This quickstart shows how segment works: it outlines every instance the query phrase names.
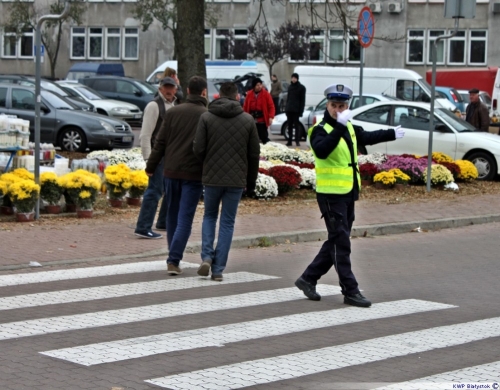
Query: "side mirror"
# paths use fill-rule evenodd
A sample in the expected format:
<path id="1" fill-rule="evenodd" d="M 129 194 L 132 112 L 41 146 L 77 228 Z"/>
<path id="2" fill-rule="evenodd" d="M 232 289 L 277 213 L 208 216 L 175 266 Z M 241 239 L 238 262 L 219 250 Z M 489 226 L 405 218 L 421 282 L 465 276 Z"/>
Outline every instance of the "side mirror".
<path id="1" fill-rule="evenodd" d="M 136 90 L 135 92 L 134 90 L 134 95 L 139 97 L 143 95 L 141 91 L 140 90 Z"/>
<path id="2" fill-rule="evenodd" d="M 440 123 L 442 124 L 436 124 L 435 126 L 435 130 L 441 132 L 447 132 L 448 130 L 448 129 L 445 124 Z"/>
<path id="3" fill-rule="evenodd" d="M 46 105 L 42 103 L 40 107 L 40 110 L 45 114 L 49 113 L 50 111 L 50 110 Z"/>

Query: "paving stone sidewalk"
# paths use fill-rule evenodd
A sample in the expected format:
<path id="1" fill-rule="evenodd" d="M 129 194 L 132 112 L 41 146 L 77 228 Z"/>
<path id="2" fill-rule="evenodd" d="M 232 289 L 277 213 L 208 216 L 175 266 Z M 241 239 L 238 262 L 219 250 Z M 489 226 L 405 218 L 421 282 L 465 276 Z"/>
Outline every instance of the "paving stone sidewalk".
<path id="1" fill-rule="evenodd" d="M 29 229 L 16 229 L 0 231 L 0 271 L 27 267 L 29 262 L 35 261 L 45 265 L 52 265 L 95 261 L 99 260 L 116 261 L 137 258 L 166 256 L 166 239 L 148 240 L 135 237 L 130 226 L 134 224 L 135 220 L 123 219 L 119 224 L 97 219 L 85 223 L 47 227 L 34 225 Z M 424 231 L 482 223 L 500 221 L 500 197 L 493 195 L 480 196 L 464 196 L 449 200 L 435 200 L 398 204 L 387 204 L 364 201 L 357 202 L 356 215 L 353 232 L 353 236 L 403 233 L 419 228 Z M 308 241 L 325 239 L 326 232 L 315 202 L 298 205 L 292 213 L 284 214 L 262 215 L 242 213 L 237 218 L 233 243 L 233 247 L 244 247 L 261 243 Z M 201 206 L 197 213 L 187 251 L 197 251 L 201 240 L 201 222 L 203 211 Z"/>

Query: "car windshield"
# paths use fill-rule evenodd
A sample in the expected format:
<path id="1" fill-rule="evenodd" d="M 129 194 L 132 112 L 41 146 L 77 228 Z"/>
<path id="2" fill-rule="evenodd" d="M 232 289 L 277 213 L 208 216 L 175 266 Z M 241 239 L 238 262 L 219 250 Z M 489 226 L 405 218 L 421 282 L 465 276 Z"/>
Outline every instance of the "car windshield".
<path id="1" fill-rule="evenodd" d="M 40 92 L 43 99 L 51 106 L 57 109 L 61 109 L 74 110 L 77 108 L 73 104 L 66 100 L 62 97 L 51 91 L 43 90 L 40 91 Z"/>
<path id="2" fill-rule="evenodd" d="M 464 103 L 468 103 L 466 104 L 470 103 L 470 101 L 469 94 L 467 93 L 462 93 L 461 95 L 464 101 Z"/>
<path id="3" fill-rule="evenodd" d="M 40 84 L 42 88 L 50 91 L 55 92 L 62 96 L 69 96 L 68 93 L 58 86 L 50 82 L 44 81 L 46 80 L 41 80 Z"/>
<path id="4" fill-rule="evenodd" d="M 79 94 L 83 95 L 86 99 L 91 100 L 101 100 L 106 98 L 98 93 L 98 92 L 87 87 L 75 87 L 75 89 Z"/>
<path id="5" fill-rule="evenodd" d="M 483 103 L 489 106 L 491 105 L 491 97 L 486 93 L 482 93 L 481 92 L 480 97 Z"/>
<path id="6" fill-rule="evenodd" d="M 441 120 L 447 123 L 455 130 L 459 132 L 471 132 L 475 131 L 475 127 L 470 124 L 453 113 L 449 110 L 444 108 L 437 108 L 436 111 Z"/>
<path id="7" fill-rule="evenodd" d="M 155 95 L 157 91 L 154 87 L 149 84 L 145 82 L 140 81 L 136 81 L 136 84 L 134 84 L 146 94 L 153 95 Z"/>

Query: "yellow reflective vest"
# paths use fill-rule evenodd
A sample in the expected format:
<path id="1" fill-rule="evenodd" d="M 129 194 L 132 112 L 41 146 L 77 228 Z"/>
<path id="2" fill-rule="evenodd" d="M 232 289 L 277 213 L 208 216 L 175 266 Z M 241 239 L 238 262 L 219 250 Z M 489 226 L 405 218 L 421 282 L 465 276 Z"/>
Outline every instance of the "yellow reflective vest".
<path id="1" fill-rule="evenodd" d="M 313 149 L 312 151 L 315 158 L 316 186 L 316 192 L 326 194 L 348 194 L 353 188 L 353 170 L 356 171 L 358 183 L 360 183 L 360 178 L 357 157 L 357 144 L 355 131 L 351 123 L 348 121 L 347 126 L 353 145 L 354 158 L 351 160 L 351 153 L 345 140 L 341 137 L 337 146 L 326 159 L 322 159 L 318 158 Z M 316 127 L 321 126 L 328 134 L 334 129 L 329 123 L 321 122 L 310 128 L 308 132 L 309 139 Z M 354 160 L 354 166 L 352 166 L 352 160 Z"/>

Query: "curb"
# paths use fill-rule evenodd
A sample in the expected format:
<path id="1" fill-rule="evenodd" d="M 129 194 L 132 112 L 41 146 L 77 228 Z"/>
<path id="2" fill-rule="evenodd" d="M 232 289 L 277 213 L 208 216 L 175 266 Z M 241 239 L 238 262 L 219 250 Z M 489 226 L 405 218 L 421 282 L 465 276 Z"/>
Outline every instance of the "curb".
<path id="1" fill-rule="evenodd" d="M 353 227 L 351 233 L 351 237 L 361 237 L 386 235 L 437 230 L 462 227 L 471 225 L 500 222 L 500 213 L 480 216 L 451 218 L 431 220 L 405 222 L 368 225 Z M 253 247 L 266 247 L 279 244 L 283 244 L 295 242 L 303 242 L 322 241 L 327 239 L 327 233 L 325 229 L 314 229 L 312 230 L 295 231 L 274 233 L 267 235 L 251 235 L 235 237 L 232 243 L 231 248 L 235 249 Z M 117 260 L 135 259 L 139 259 L 158 256 L 166 256 L 169 252 L 165 249 L 160 249 L 137 254 L 131 254 L 89 258 L 65 260 L 50 262 L 44 262 L 42 266 L 52 266 L 85 263 L 90 262 L 101 262 Z M 196 241 L 187 244 L 185 251 L 189 253 L 201 252 L 201 241 Z M 34 268 L 26 264 L 21 264 L 17 265 L 8 265 L 0 266 L 0 271 Z"/>

